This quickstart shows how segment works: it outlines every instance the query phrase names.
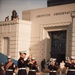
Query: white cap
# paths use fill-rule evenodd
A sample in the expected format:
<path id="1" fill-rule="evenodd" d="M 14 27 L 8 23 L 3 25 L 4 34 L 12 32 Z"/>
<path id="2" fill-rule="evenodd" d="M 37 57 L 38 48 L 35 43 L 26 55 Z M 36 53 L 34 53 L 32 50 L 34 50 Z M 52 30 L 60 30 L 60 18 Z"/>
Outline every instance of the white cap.
<path id="1" fill-rule="evenodd" d="M 71 59 L 75 59 L 75 57 L 73 56 L 71 56 Z"/>
<path id="2" fill-rule="evenodd" d="M 11 59 L 11 56 L 9 56 L 7 57 Z"/>
<path id="3" fill-rule="evenodd" d="M 35 60 L 34 56 L 32 59 L 33 60 Z"/>
<path id="4" fill-rule="evenodd" d="M 27 52 L 25 51 L 21 51 L 18 53 L 23 54 L 21 53 L 27 54 Z"/>
<path id="5" fill-rule="evenodd" d="M 53 61 L 56 61 L 56 58 L 53 58 Z"/>
<path id="6" fill-rule="evenodd" d="M 50 58 L 50 61 L 54 60 L 52 59 L 54 58 Z"/>

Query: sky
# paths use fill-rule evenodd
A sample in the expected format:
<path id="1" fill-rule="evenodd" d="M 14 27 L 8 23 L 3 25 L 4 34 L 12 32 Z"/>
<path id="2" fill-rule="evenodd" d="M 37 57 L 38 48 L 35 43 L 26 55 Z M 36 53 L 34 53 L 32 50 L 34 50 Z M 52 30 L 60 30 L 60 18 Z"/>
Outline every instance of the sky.
<path id="1" fill-rule="evenodd" d="M 39 8 L 43 8 L 47 7 L 47 0 L 0 0 L 0 21 L 4 21 L 6 16 L 9 16 L 9 20 L 10 18 L 11 20 L 12 10 L 16 10 L 19 16 L 19 19 L 22 19 L 22 11 L 27 10 L 35 9 Z"/>

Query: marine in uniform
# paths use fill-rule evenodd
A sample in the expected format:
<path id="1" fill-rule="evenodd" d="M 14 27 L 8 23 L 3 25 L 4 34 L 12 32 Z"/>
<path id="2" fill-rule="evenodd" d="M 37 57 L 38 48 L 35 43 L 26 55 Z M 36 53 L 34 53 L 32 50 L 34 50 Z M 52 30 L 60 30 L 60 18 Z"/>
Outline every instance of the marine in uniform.
<path id="1" fill-rule="evenodd" d="M 48 68 L 50 71 L 49 75 L 57 75 L 57 73 L 58 65 L 56 65 L 56 61 L 54 61 L 56 60 L 52 61 L 48 67 Z"/>
<path id="2" fill-rule="evenodd" d="M 27 59 L 26 58 L 26 52 L 20 52 L 20 57 L 18 61 L 18 67 L 19 71 L 18 69 L 18 75 L 27 75 L 26 66 L 27 68 L 29 60 Z"/>
<path id="3" fill-rule="evenodd" d="M 4 66 L 3 62 L 1 65 L 0 63 L 0 75 L 5 75 Z"/>
<path id="4" fill-rule="evenodd" d="M 71 60 L 72 61 L 66 64 L 66 65 L 68 68 L 68 70 L 67 75 L 75 75 L 75 60 L 72 56 Z"/>
<path id="5" fill-rule="evenodd" d="M 36 75 L 36 73 L 38 70 L 38 66 L 36 60 L 35 62 L 35 58 L 32 58 L 30 63 L 29 61 L 29 65 L 28 63 L 30 69 L 28 75 Z"/>
<path id="6" fill-rule="evenodd" d="M 6 62 L 4 67 L 5 69 L 5 75 L 13 75 L 15 69 L 15 65 L 11 60 L 11 56 L 8 56 L 8 62 Z"/>

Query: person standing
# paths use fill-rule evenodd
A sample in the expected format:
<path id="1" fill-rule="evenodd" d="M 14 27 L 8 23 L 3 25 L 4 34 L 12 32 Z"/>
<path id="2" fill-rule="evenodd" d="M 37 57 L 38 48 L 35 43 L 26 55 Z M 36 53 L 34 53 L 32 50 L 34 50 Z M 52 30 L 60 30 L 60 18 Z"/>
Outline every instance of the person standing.
<path id="1" fill-rule="evenodd" d="M 8 60 L 5 64 L 4 69 L 5 67 L 5 75 L 13 75 L 13 74 L 15 70 L 15 64 L 12 62 L 11 57 L 12 56 L 8 56 Z"/>
<path id="2" fill-rule="evenodd" d="M 68 69 L 67 75 L 75 75 L 75 59 L 73 58 L 71 58 L 71 62 L 68 63 L 68 65 L 65 65 L 69 68 Z"/>
<path id="3" fill-rule="evenodd" d="M 49 75 L 57 75 L 58 64 L 57 66 L 56 61 L 52 61 L 48 67 L 48 68 L 50 71 Z"/>
<path id="4" fill-rule="evenodd" d="M 36 75 L 36 73 L 38 70 L 38 66 L 36 60 L 35 62 L 35 58 L 32 58 L 30 63 L 29 61 L 29 65 L 28 63 L 29 66 L 29 70 L 30 68 L 28 75 Z"/>
<path id="5" fill-rule="evenodd" d="M 45 65 L 46 63 L 44 58 L 41 62 L 41 71 L 42 71 L 45 69 Z"/>
<path id="6" fill-rule="evenodd" d="M 27 67 L 29 61 L 30 60 L 26 59 L 26 52 L 20 52 L 20 57 L 18 61 L 18 66 L 19 72 L 18 70 L 18 75 L 27 75 L 26 67 Z"/>
<path id="7" fill-rule="evenodd" d="M 4 66 L 3 62 L 1 65 L 0 63 L 0 75 L 5 75 Z"/>

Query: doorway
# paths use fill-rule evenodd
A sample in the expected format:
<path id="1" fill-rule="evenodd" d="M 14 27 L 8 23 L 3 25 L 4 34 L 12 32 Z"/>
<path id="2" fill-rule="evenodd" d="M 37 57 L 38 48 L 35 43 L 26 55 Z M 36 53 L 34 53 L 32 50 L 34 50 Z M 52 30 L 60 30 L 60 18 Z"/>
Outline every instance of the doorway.
<path id="1" fill-rule="evenodd" d="M 52 36 L 50 36 L 51 38 L 51 50 L 50 54 L 51 58 L 56 58 L 59 64 L 62 60 L 65 61 L 66 51 L 66 39 L 67 31 L 65 30 L 63 31 L 53 31 L 48 33 Z"/>

